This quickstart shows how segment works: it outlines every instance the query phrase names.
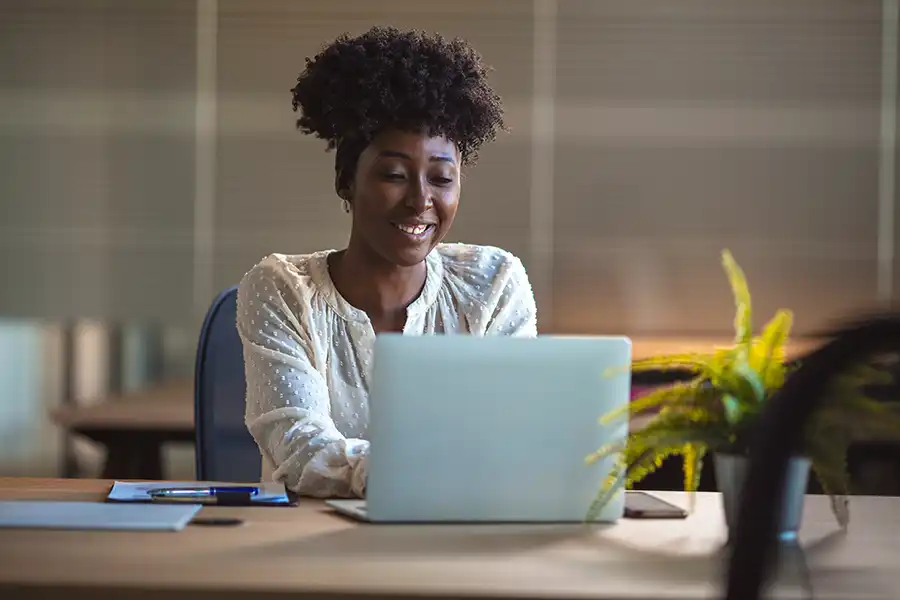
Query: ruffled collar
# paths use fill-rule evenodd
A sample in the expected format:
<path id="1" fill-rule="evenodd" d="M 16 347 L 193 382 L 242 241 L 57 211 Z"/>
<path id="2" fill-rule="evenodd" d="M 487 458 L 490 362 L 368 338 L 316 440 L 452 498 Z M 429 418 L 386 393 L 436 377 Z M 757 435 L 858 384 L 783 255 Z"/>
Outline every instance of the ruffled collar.
<path id="1" fill-rule="evenodd" d="M 365 312 L 352 305 L 338 292 L 330 275 L 328 267 L 328 257 L 338 250 L 332 249 L 314 252 L 309 258 L 310 277 L 327 302 L 338 315 L 350 321 L 363 322 L 368 322 L 369 319 Z M 425 313 L 436 301 L 444 276 L 444 268 L 442 255 L 435 248 L 426 256 L 426 277 L 424 286 L 420 294 L 407 308 L 407 318 L 415 318 Z"/>

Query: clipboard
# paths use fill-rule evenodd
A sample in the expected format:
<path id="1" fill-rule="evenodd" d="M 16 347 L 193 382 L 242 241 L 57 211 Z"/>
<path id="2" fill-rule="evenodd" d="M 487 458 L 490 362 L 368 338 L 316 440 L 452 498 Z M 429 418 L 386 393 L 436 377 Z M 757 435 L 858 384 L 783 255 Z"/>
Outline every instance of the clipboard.
<path id="1" fill-rule="evenodd" d="M 286 489 L 282 482 L 264 482 L 253 484 L 244 484 L 209 482 L 161 481 L 127 482 L 115 481 L 106 498 L 107 502 L 124 503 L 181 504 L 187 503 L 207 505 L 230 506 L 250 506 L 287 507 L 296 506 L 298 498 L 296 494 Z M 216 488 L 217 494 L 203 497 L 193 496 L 163 498 L 152 494 L 151 492 L 165 490 L 184 491 Z M 248 492 L 246 488 L 255 488 L 255 493 Z"/>

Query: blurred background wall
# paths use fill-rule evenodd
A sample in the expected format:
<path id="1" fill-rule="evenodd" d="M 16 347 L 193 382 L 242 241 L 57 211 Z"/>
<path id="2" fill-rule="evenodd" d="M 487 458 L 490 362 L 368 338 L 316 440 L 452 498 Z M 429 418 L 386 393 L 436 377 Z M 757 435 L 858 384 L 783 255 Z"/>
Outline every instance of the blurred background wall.
<path id="1" fill-rule="evenodd" d="M 198 327 L 211 298 L 269 252 L 300 253 L 343 244 L 349 223 L 332 191 L 333 159 L 321 142 L 295 133 L 289 91 L 306 58 L 343 31 L 358 33 L 376 24 L 423 28 L 469 39 L 495 68 L 493 81 L 506 102 L 511 132 L 483 151 L 481 161 L 465 175 L 462 209 L 452 234 L 455 240 L 499 245 L 521 256 L 533 278 L 542 332 L 727 336 L 733 309 L 718 260 L 720 248 L 729 247 L 748 273 L 759 318 L 782 306 L 796 310 L 798 334 L 809 334 L 836 317 L 894 300 L 900 265 L 894 258 L 897 155 L 887 152 L 896 136 L 896 73 L 885 73 L 884 57 L 896 56 L 896 22 L 884 22 L 882 0 L 641 0 L 459 0 L 453 3 L 345 0 L 318 3 L 289 0 L 0 0 L 0 474 L 52 475 L 59 472 L 60 435 L 46 415 L 65 396 L 83 404 L 99 400 L 111 389 L 136 389 L 157 380 L 190 377 Z M 95 449 L 81 441 L 76 453 L 89 469 Z M 190 448 L 171 459 L 189 476 Z"/>

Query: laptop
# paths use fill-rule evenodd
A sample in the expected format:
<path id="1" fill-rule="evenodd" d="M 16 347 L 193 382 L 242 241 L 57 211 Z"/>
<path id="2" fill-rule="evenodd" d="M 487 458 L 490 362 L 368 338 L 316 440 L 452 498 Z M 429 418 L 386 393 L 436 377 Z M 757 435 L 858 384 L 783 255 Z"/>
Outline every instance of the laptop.
<path id="1" fill-rule="evenodd" d="M 584 458 L 603 445 L 627 436 L 627 418 L 607 427 L 598 423 L 599 417 L 630 402 L 631 341 L 624 337 L 544 336 L 529 338 L 456 335 L 418 336 L 383 334 L 376 339 L 370 401 L 368 478 L 366 500 L 329 500 L 328 505 L 345 516 L 376 523 L 504 523 L 552 523 L 583 522 L 590 504 L 613 465 L 613 458 L 588 466 Z M 622 517 L 625 493 L 620 493 L 597 515 L 597 522 L 610 522 Z"/>

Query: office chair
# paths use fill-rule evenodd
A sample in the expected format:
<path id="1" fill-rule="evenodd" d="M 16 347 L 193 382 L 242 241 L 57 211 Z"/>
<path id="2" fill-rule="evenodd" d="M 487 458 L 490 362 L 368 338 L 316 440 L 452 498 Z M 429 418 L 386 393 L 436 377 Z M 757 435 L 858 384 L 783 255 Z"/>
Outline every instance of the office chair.
<path id="1" fill-rule="evenodd" d="M 261 456 L 256 443 L 246 428 L 244 420 L 246 390 L 242 345 L 236 326 L 236 307 L 237 287 L 232 287 L 223 291 L 213 302 L 208 311 L 201 329 L 196 356 L 195 373 L 196 478 L 200 481 L 248 482 L 259 481 L 261 476 Z"/>
<path id="2" fill-rule="evenodd" d="M 759 434 L 751 447 L 750 464 L 744 485 L 733 547 L 729 561 L 726 600 L 757 600 L 760 596 L 765 578 L 769 575 L 776 557 L 778 501 L 782 496 L 789 458 L 799 446 L 805 425 L 822 402 L 828 385 L 835 376 L 854 364 L 868 360 L 877 354 L 897 351 L 900 347 L 900 313 L 864 318 L 832 333 L 830 341 L 804 359 L 800 366 L 766 404 L 759 418 L 757 430 Z"/>

